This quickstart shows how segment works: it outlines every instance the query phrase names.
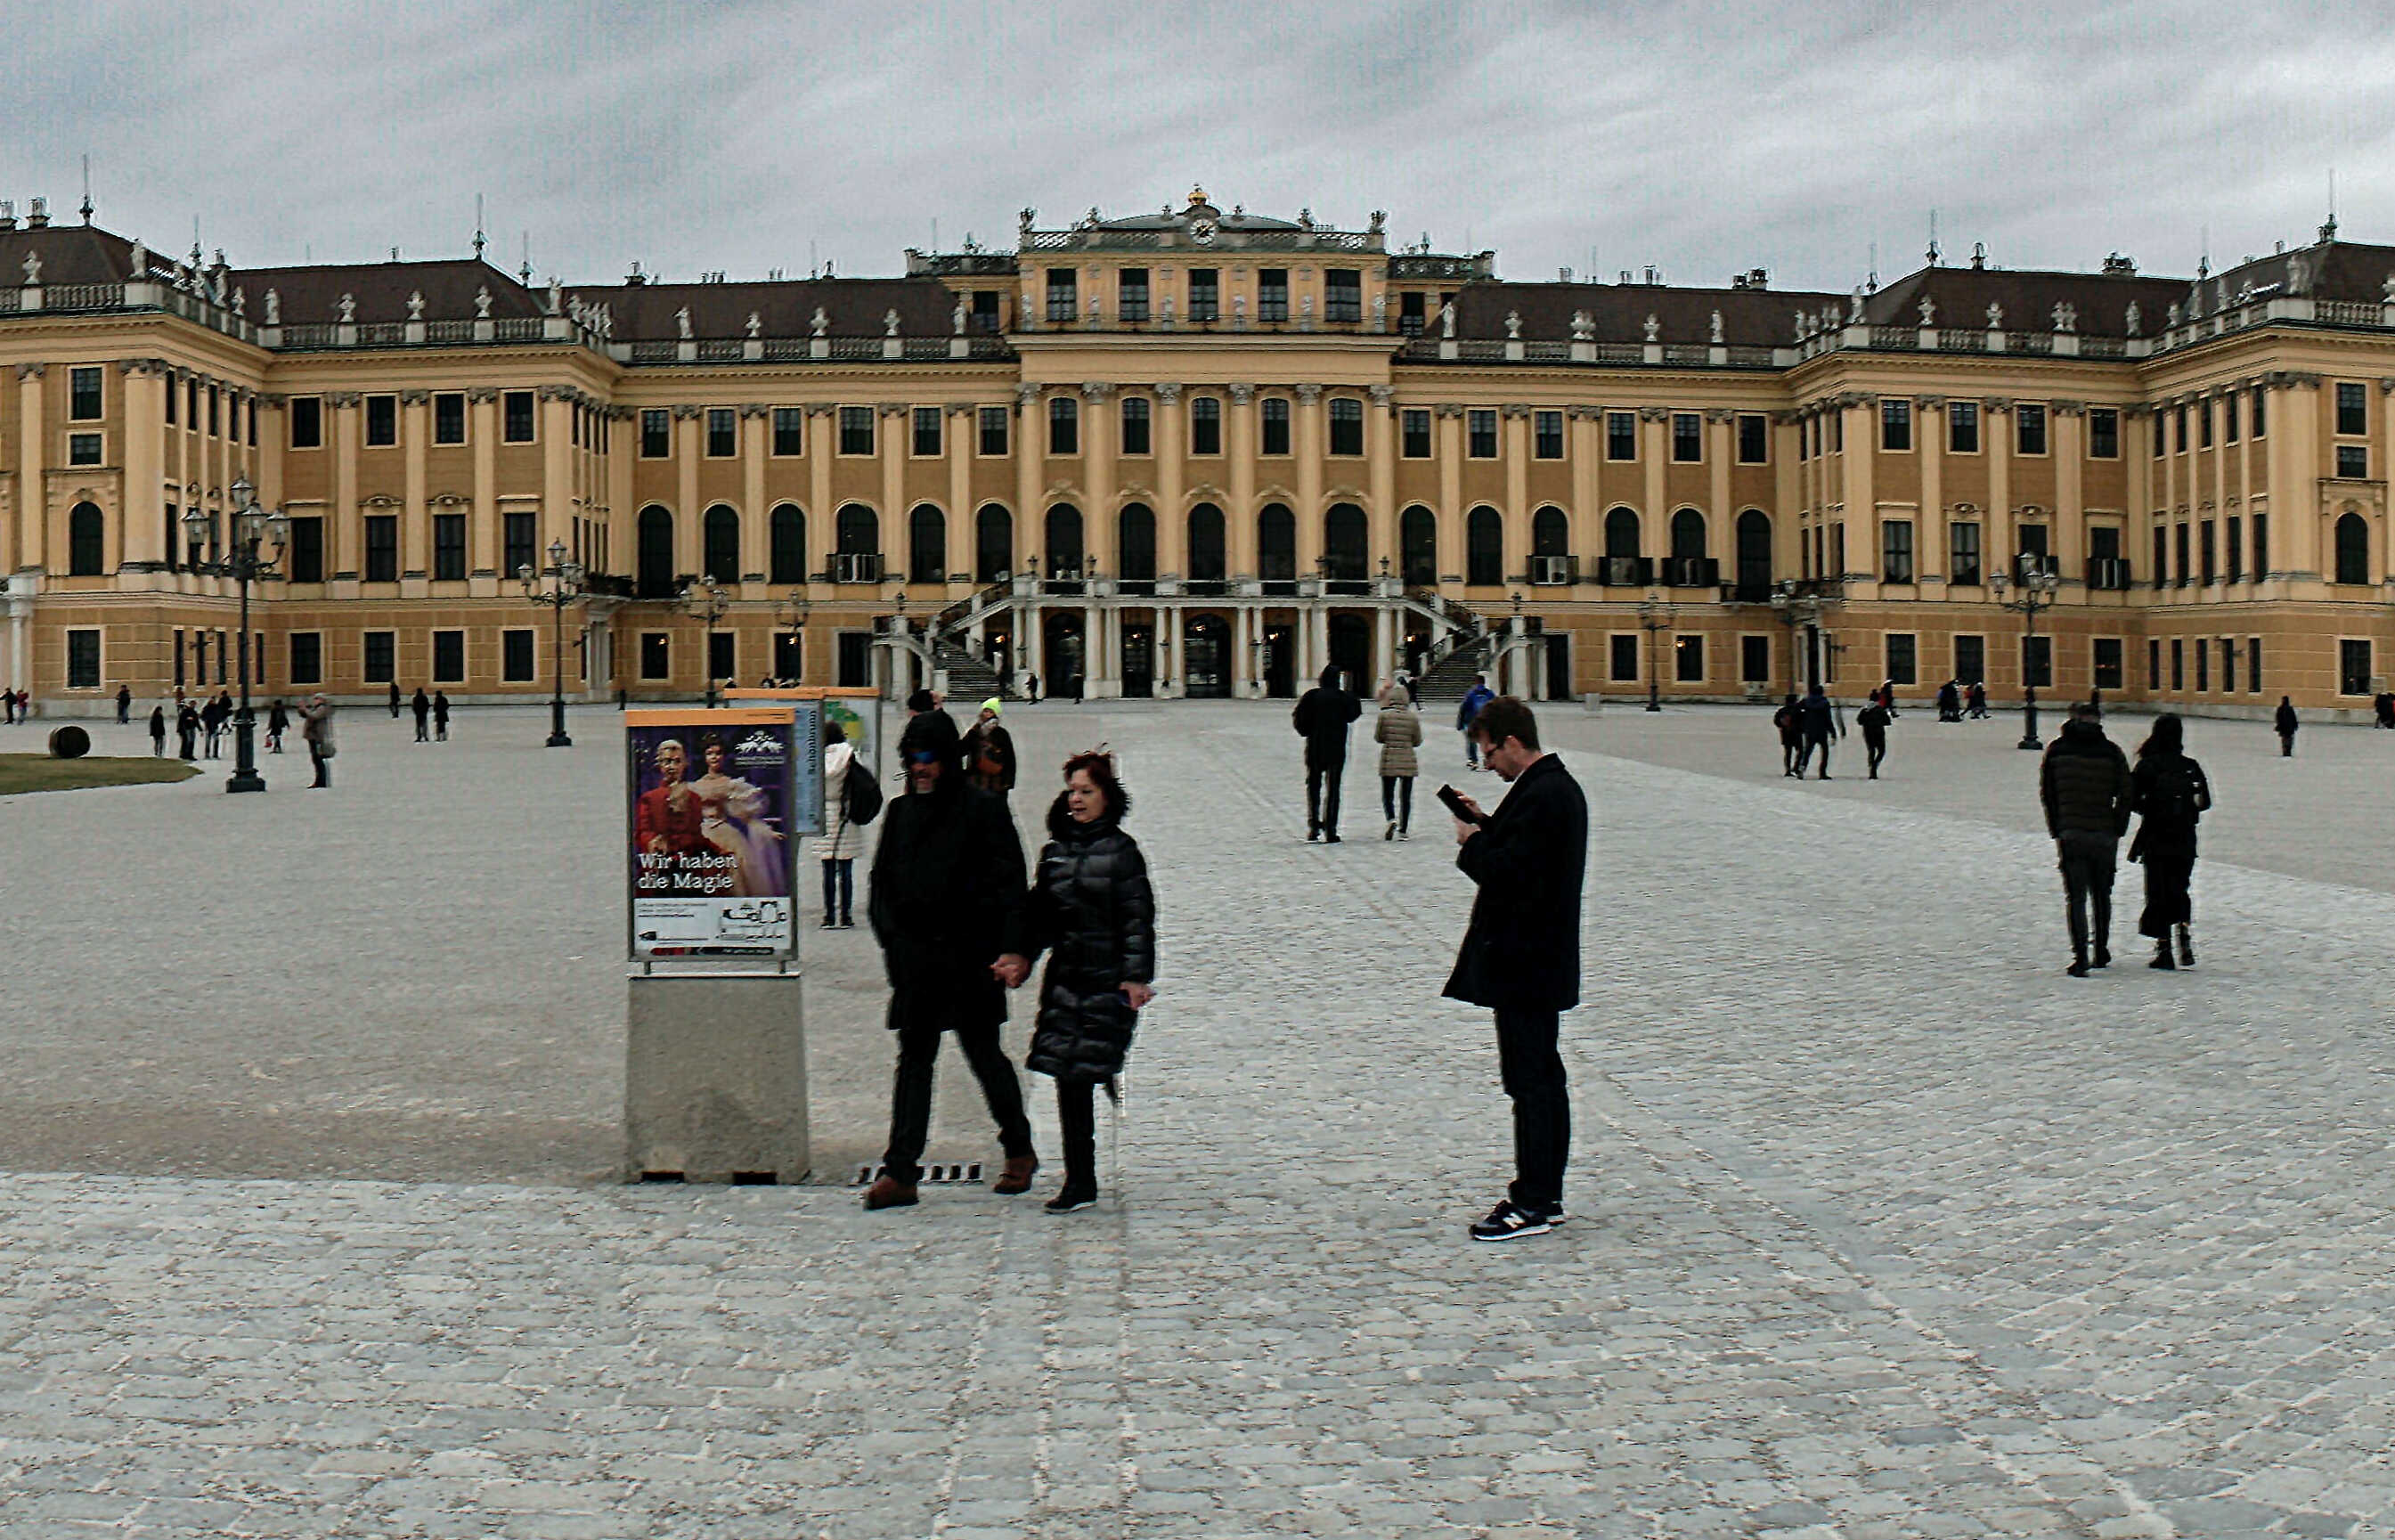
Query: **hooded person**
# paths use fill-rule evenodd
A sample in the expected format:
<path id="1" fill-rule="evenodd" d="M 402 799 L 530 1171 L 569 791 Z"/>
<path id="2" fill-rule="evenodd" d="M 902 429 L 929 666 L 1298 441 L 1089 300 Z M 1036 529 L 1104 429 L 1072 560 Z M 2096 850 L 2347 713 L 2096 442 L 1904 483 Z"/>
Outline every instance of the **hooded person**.
<path id="1" fill-rule="evenodd" d="M 943 1035 L 953 1032 L 983 1090 L 1007 1161 L 994 1190 L 1007 1195 L 1027 1191 L 1038 1163 L 1017 1076 L 1000 1043 L 1008 987 L 1027 972 L 1023 935 L 1025 881 L 1023 850 L 1004 802 L 965 781 L 960 738 L 952 718 L 934 709 L 907 722 L 897 745 L 909 792 L 889 803 L 869 878 L 868 915 L 892 989 L 886 1023 L 897 1039 L 891 1134 L 880 1174 L 864 1197 L 868 1210 L 915 1204 L 932 1105 L 933 1074 Z"/>
<path id="2" fill-rule="evenodd" d="M 1421 721 L 1405 688 L 1394 684 L 1382 692 L 1372 737 L 1380 748 L 1379 761 L 1385 840 L 1409 838 L 1413 782 L 1419 773 L 1418 750 L 1423 735 Z"/>
<path id="3" fill-rule="evenodd" d="M 2105 735 L 2087 703 L 2073 706 L 2070 719 L 2046 749 L 2041 764 L 2040 793 L 2049 832 L 2056 842 L 2058 866 L 2064 880 L 2073 961 L 2065 972 L 2084 978 L 2092 965 L 2100 969 L 2110 963 L 2109 936 L 2118 842 L 2129 827 L 2133 797 L 2132 774 L 2124 754 Z"/>
<path id="4" fill-rule="evenodd" d="M 1456 722 L 1457 731 L 1465 736 L 1466 769 L 1476 772 L 1481 769 L 1476 740 L 1471 735 L 1471 727 L 1480 710 L 1496 697 L 1496 694 L 1489 686 L 1487 673 L 1476 673 L 1474 682 L 1460 703 Z"/>
<path id="5" fill-rule="evenodd" d="M 1002 702 L 995 697 L 983 701 L 977 720 L 962 737 L 966 777 L 973 786 L 1003 796 L 1012 792 L 1016 781 L 1017 761 L 1011 735 L 1001 723 Z"/>
<path id="6" fill-rule="evenodd" d="M 1341 670 L 1335 666 L 1325 666 L 1315 687 L 1300 699 L 1292 713 L 1292 727 L 1305 741 L 1305 756 L 1308 842 L 1341 843 L 1337 829 L 1349 726 L 1360 716 L 1360 701 L 1341 684 Z"/>

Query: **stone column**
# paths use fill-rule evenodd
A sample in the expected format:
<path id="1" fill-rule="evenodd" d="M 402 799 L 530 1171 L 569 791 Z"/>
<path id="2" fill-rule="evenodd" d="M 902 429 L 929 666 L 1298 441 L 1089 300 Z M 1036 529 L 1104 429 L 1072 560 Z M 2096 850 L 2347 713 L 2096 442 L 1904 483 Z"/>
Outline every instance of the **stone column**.
<path id="1" fill-rule="evenodd" d="M 401 392 L 399 430 L 403 453 L 403 504 L 401 511 L 403 577 L 412 573 L 428 579 L 431 570 L 431 541 L 427 503 L 427 458 L 430 437 L 430 392 L 422 390 L 410 390 Z"/>
<path id="2" fill-rule="evenodd" d="M 877 445 L 880 474 L 880 536 L 885 578 L 904 578 L 908 573 L 911 546 L 911 506 L 906 498 L 905 478 L 906 458 L 910 450 L 911 408 L 903 404 L 882 404 L 878 406 Z"/>
<path id="3" fill-rule="evenodd" d="M 2008 571 L 2012 567 L 2011 560 L 2021 549 L 2018 517 L 2012 502 L 2011 478 L 2011 401 L 1998 399 L 1984 403 L 1982 412 L 1982 445 L 1987 463 L 1991 508 L 2002 519 L 2006 543 L 2003 549 Z"/>
<path id="4" fill-rule="evenodd" d="M 509 576 L 499 572 L 502 551 L 496 477 L 496 460 L 498 432 L 496 404 L 498 392 L 494 387 L 478 387 L 468 390 L 469 431 L 472 463 L 471 570 L 495 583 L 492 593 L 501 592 Z"/>
<path id="5" fill-rule="evenodd" d="M 2074 401 L 2058 401 L 2049 406 L 2049 451 L 2055 464 L 2057 506 L 2055 517 L 2057 555 L 2067 580 L 2084 583 L 2087 545 L 2085 512 L 2084 503 L 2084 405 Z"/>
<path id="6" fill-rule="evenodd" d="M 1528 576 L 1531 517 L 1528 490 L 1530 408 L 1523 404 L 1505 404 L 1501 409 L 1501 449 L 1505 488 L 1502 516 L 1505 532 L 1503 548 L 1509 567 L 1518 563 L 1521 574 Z M 1501 575 L 1511 581 L 1515 574 L 1509 571 Z"/>
<path id="7" fill-rule="evenodd" d="M 1581 557 L 1583 571 L 1601 548 L 1601 532 L 1604 509 L 1602 408 L 1576 405 L 1568 409 L 1568 438 L 1574 505 L 1568 510 L 1570 551 Z"/>
<path id="8" fill-rule="evenodd" d="M 1437 509 L 1437 575 L 1440 585 L 1461 582 L 1465 574 L 1465 512 L 1462 493 L 1462 476 L 1463 458 L 1463 406 L 1454 404 L 1439 404 L 1435 408 L 1436 452 L 1439 477 L 1439 505 Z"/>
<path id="9" fill-rule="evenodd" d="M 1325 549 L 1323 495 L 1325 456 L 1328 448 L 1321 385 L 1302 383 L 1295 386 L 1295 439 L 1297 481 L 1295 515 L 1297 572 L 1301 578 L 1319 576 Z M 1323 665 L 1317 659 L 1316 671 Z"/>
<path id="10" fill-rule="evenodd" d="M 703 559 L 703 511 L 699 503 L 698 478 L 701 451 L 702 408 L 691 404 L 671 406 L 672 429 L 671 442 L 677 476 L 673 515 L 675 575 L 700 575 Z M 703 658 L 697 676 L 704 680 L 708 664 Z"/>
<path id="11" fill-rule="evenodd" d="M 1670 410 L 1658 406 L 1641 406 L 1639 410 L 1639 448 L 1643 477 L 1640 514 L 1640 555 L 1651 556 L 1667 550 L 1669 511 L 1666 481 L 1670 445 Z"/>
<path id="12" fill-rule="evenodd" d="M 1394 644 L 1393 606 L 1383 600 L 1374 605 L 1375 632 L 1373 670 L 1375 678 L 1361 682 L 1360 688 L 1367 691 L 1377 690 L 1380 676 L 1393 676 L 1396 668 Z"/>
<path id="13" fill-rule="evenodd" d="M 17 462 L 16 551 L 12 565 L 20 569 L 45 567 L 47 523 L 47 437 L 44 398 L 46 365 L 28 362 L 18 365 L 20 447 Z M 24 649 L 20 642 L 12 646 L 12 667 L 19 672 L 12 687 L 23 688 Z M 20 637 L 25 620 L 13 602 L 10 606 L 12 620 Z"/>
<path id="14" fill-rule="evenodd" d="M 950 404 L 945 408 L 947 496 L 950 511 L 947 525 L 946 556 L 948 574 L 966 573 L 976 581 L 977 512 L 972 498 L 971 466 L 977 418 L 973 404 Z M 978 657 L 981 626 L 973 626 L 973 644 Z"/>
<path id="15" fill-rule="evenodd" d="M 120 365 L 125 477 L 123 504 L 117 523 L 117 563 L 160 564 L 165 560 L 163 485 L 165 450 L 163 366 L 154 360 L 129 360 Z M 270 508 L 277 505 L 262 488 L 259 500 Z"/>
<path id="16" fill-rule="evenodd" d="M 1367 577 L 1377 577 L 1379 561 L 1386 558 L 1391 573 L 1399 571 L 1402 556 L 1395 488 L 1397 433 L 1393 387 L 1385 385 L 1370 386 L 1371 405 L 1365 413 L 1366 451 L 1368 459 L 1368 494 L 1365 505 L 1368 522 Z"/>
<path id="17" fill-rule="evenodd" d="M 837 445 L 837 406 L 827 404 L 812 404 L 807 406 L 808 422 L 803 447 L 808 463 L 810 505 L 806 511 L 808 538 L 814 549 L 804 555 L 808 574 L 828 570 L 828 555 L 836 547 L 836 511 L 832 498 L 832 471 Z"/>
<path id="18" fill-rule="evenodd" d="M 363 576 L 363 535 L 359 508 L 360 392 L 351 392 L 327 394 L 324 404 L 332 418 L 330 441 L 334 457 L 333 515 L 325 531 L 326 564 L 330 574 L 358 580 Z"/>
<path id="19" fill-rule="evenodd" d="M 1044 579 L 1046 562 L 1040 548 L 1044 543 L 1044 509 L 1039 505 L 1044 484 L 1044 408 L 1041 386 L 1027 383 L 1017 385 L 1014 430 L 1012 442 L 1016 475 L 1016 506 L 1014 515 L 1014 571 L 1030 570 L 1034 580 Z M 1042 557 L 1035 571 L 1027 559 L 1035 554 Z"/>
<path id="20" fill-rule="evenodd" d="M 1185 506 L 1186 443 L 1181 384 L 1169 382 L 1154 385 L 1156 434 L 1158 573 L 1189 577 L 1188 519 Z M 1159 611 L 1159 635 L 1165 619 Z"/>
<path id="21" fill-rule="evenodd" d="M 2322 474 L 2321 376 L 2295 373 L 2268 376 L 2271 395 L 2268 422 L 2272 490 L 2269 538 L 2272 564 L 2292 578 L 2318 586 L 2326 569 L 2322 558 L 2322 513 L 2316 483 Z M 2333 651 L 2317 667 L 2334 684 Z M 2283 666 L 2266 657 L 2266 669 L 2283 677 Z"/>
<path id="22" fill-rule="evenodd" d="M 1946 403 L 1941 397 L 1922 397 L 1915 405 L 1922 431 L 1916 442 L 1919 463 L 1919 506 L 1916 515 L 1915 575 L 1923 571 L 1946 572 L 1942 562 L 1932 563 L 1932 554 L 1941 548 L 1933 544 L 1936 530 L 1942 522 L 1944 439 L 1941 431 L 1930 431 L 1932 412 L 1942 418 Z M 1992 422 L 1983 411 L 1983 434 L 1992 431 Z"/>
<path id="23" fill-rule="evenodd" d="M 1875 511 L 1875 467 L 1878 449 L 1875 397 L 1840 398 L 1846 412 L 1841 431 L 1845 441 L 1845 451 L 1841 458 L 1844 481 L 1834 489 L 1844 510 L 1835 519 L 1850 525 L 1858 519 L 1869 520 Z M 1824 546 L 1834 561 L 1834 542 Z M 1853 551 L 1849 549 L 1847 564 L 1851 566 Z M 1833 578 L 1842 577 L 1843 573 L 1832 573 Z M 1825 507 L 1825 513 L 1835 511 Z"/>
<path id="24" fill-rule="evenodd" d="M 766 454 L 770 431 L 770 406 L 752 403 L 740 405 L 737 418 L 743 480 L 740 534 L 741 572 L 725 581 L 764 580 L 770 570 L 770 511 L 765 489 Z M 767 643 L 769 663 L 772 644 Z"/>
<path id="25" fill-rule="evenodd" d="M 1709 507 L 1706 511 L 1707 554 L 1720 561 L 1722 571 L 1734 578 L 1736 508 L 1732 505 L 1731 482 L 1736 452 L 1734 410 L 1723 406 L 1705 409 Z M 1724 639 L 1727 633 L 1715 633 L 1708 647 Z M 1707 658 L 1709 669 L 1715 660 Z"/>
<path id="26" fill-rule="evenodd" d="M 569 387 L 543 387 L 538 393 L 543 476 L 542 505 L 535 551 L 544 552 L 551 541 L 563 540 L 570 550 L 573 544 L 572 518 L 575 511 L 575 477 L 572 416 L 576 393 Z M 544 564 L 547 557 L 536 554 L 535 565 Z"/>
<path id="27" fill-rule="evenodd" d="M 1085 497 L 1084 557 L 1095 557 L 1099 573 L 1119 577 L 1118 522 L 1114 503 L 1117 482 L 1117 434 L 1110 406 L 1115 390 L 1112 383 L 1092 381 L 1080 385 L 1082 430 L 1080 440 Z M 1100 670 L 1093 658 L 1092 670 L 1093 686 Z"/>
<path id="28" fill-rule="evenodd" d="M 1230 506 L 1225 509 L 1228 566 L 1233 578 L 1256 576 L 1261 572 L 1257 529 L 1256 448 L 1254 385 L 1243 383 L 1230 385 L 1225 443 L 1230 471 Z"/>

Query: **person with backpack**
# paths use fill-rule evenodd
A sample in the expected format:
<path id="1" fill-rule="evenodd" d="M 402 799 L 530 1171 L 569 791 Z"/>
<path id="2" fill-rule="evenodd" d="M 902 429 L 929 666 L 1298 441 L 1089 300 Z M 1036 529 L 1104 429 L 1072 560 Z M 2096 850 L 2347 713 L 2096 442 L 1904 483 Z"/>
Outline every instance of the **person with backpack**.
<path id="1" fill-rule="evenodd" d="M 1962 719 L 1961 694 L 1958 683 L 1951 679 L 1939 687 L 1937 696 L 1938 721 L 1941 723 L 1957 723 Z"/>
<path id="2" fill-rule="evenodd" d="M 983 701 L 976 723 L 963 735 L 966 777 L 973 785 L 1003 797 L 1010 795 L 1016 783 L 1017 760 L 1011 734 L 1001 724 L 1002 701 L 995 696 Z"/>
<path id="3" fill-rule="evenodd" d="M 1800 778 L 1799 759 L 1802 744 L 1800 708 L 1797 696 L 1792 691 L 1787 695 L 1783 703 L 1774 713 L 1773 724 L 1778 731 L 1782 750 L 1783 777 Z"/>
<path id="4" fill-rule="evenodd" d="M 2156 940 L 2157 951 L 2149 967 L 2163 970 L 2192 966 L 2190 883 L 2197 852 L 2196 830 L 2200 816 L 2213 805 L 2208 782 L 2200 763 L 2183 752 L 2183 724 L 2177 714 L 2159 715 L 2138 752 L 2132 777 L 2131 807 L 2141 818 L 2127 858 L 2144 866 L 2146 900 L 2138 932 Z M 2174 961 L 2173 930 L 2178 951 Z"/>
<path id="5" fill-rule="evenodd" d="M 853 928 L 853 861 L 864 842 L 857 830 L 871 823 L 881 809 L 882 798 L 870 768 L 858 763 L 854 751 L 839 723 L 827 720 L 824 726 L 825 763 L 823 834 L 817 840 L 817 854 L 821 863 L 824 912 L 821 928 Z"/>
<path id="6" fill-rule="evenodd" d="M 1886 756 L 1887 743 L 1886 731 L 1894 712 L 1884 698 L 1875 698 L 1859 713 L 1855 721 L 1861 731 L 1867 754 L 1868 778 L 1879 779 L 1879 768 Z"/>
<path id="7" fill-rule="evenodd" d="M 1477 741 L 1471 734 L 1472 725 L 1481 709 L 1497 697 L 1489 686 L 1487 673 L 1475 674 L 1474 683 L 1460 703 L 1456 723 L 1456 730 L 1464 737 L 1467 770 L 1475 772 L 1481 769 Z"/>

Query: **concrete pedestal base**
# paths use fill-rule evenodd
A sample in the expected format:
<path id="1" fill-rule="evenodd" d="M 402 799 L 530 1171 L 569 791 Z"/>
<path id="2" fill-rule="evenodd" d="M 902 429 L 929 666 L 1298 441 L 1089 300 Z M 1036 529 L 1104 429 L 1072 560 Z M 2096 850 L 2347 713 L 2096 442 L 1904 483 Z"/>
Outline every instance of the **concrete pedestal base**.
<path id="1" fill-rule="evenodd" d="M 629 980 L 625 1124 L 628 1178 L 676 1176 L 692 1181 L 801 1182 L 810 1172 L 808 1086 L 801 976 L 764 975 L 635 976 Z"/>

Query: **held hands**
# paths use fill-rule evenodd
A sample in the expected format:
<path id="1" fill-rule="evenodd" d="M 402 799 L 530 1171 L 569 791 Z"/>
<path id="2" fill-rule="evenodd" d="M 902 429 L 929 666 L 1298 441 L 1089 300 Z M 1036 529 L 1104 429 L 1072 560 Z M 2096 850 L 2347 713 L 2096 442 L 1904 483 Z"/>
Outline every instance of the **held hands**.
<path id="1" fill-rule="evenodd" d="M 1030 964 L 1027 959 L 1017 953 L 1006 953 L 991 964 L 991 973 L 1007 989 L 1019 988 L 1028 976 Z"/>
<path id="2" fill-rule="evenodd" d="M 1457 801 L 1469 812 L 1470 818 L 1458 817 L 1454 819 L 1457 845 L 1462 846 L 1478 830 L 1486 815 L 1474 798 L 1458 793 Z"/>

